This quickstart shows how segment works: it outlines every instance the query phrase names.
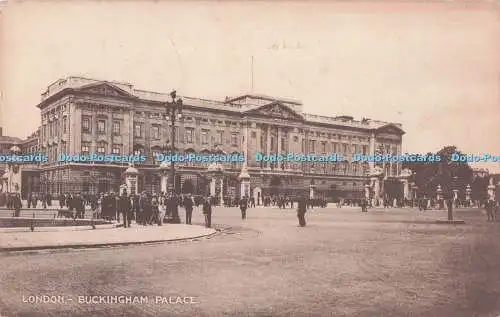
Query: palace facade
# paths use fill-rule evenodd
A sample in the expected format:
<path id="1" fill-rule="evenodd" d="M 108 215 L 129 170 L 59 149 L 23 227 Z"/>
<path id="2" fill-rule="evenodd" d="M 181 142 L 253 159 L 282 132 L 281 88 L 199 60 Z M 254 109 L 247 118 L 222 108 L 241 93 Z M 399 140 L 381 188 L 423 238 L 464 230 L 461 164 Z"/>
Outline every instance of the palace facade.
<path id="1" fill-rule="evenodd" d="M 246 153 L 251 192 L 257 199 L 267 194 L 285 193 L 294 194 L 314 188 L 315 193 L 324 197 L 360 198 L 364 196 L 364 183 L 373 164 L 349 162 L 352 154 L 400 154 L 403 131 L 400 124 L 364 119 L 357 121 L 351 116 L 327 117 L 305 113 L 300 101 L 257 95 L 245 95 L 218 101 L 183 96 L 182 120 L 176 121 L 176 151 L 184 153 Z M 97 80 L 79 77 L 69 77 L 57 81 L 48 87 L 37 106 L 41 112 L 41 124 L 38 142 L 39 150 L 47 155 L 49 160 L 39 166 L 41 190 L 56 194 L 64 192 L 83 192 L 94 193 L 118 190 L 123 181 L 123 174 L 128 165 L 124 163 L 66 163 L 56 161 L 60 153 L 75 154 L 95 153 L 104 154 L 146 154 L 148 161 L 135 164 L 140 173 L 138 181 L 140 191 L 161 191 L 159 163 L 154 161 L 154 153 L 165 153 L 171 144 L 169 119 L 166 113 L 166 102 L 170 100 L 170 95 L 135 89 L 132 84 Z M 176 163 L 175 187 L 177 191 L 206 193 L 208 181 L 206 175 L 208 164 L 192 162 L 184 164 Z M 275 163 L 255 161 L 257 152 L 265 154 L 288 153 L 325 154 L 338 153 L 349 161 L 320 163 L 298 162 Z M 243 163 L 226 163 L 224 167 L 224 195 L 238 195 L 240 189 L 238 177 Z M 386 178 L 397 177 L 401 171 L 401 163 L 381 164 Z"/>

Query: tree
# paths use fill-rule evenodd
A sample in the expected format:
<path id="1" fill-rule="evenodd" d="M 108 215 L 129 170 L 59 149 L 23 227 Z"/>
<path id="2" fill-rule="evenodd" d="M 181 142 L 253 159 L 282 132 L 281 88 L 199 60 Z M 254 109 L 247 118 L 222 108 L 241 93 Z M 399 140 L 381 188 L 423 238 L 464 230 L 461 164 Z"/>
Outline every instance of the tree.
<path id="1" fill-rule="evenodd" d="M 451 160 L 452 154 L 455 153 L 463 155 L 455 146 L 446 146 L 435 154 L 429 153 L 426 156 L 436 155 L 442 159 L 438 162 L 403 162 L 403 168 L 408 168 L 414 172 L 411 179 L 419 187 L 421 195 L 425 194 L 429 197 L 435 196 L 438 184 L 442 189 L 445 197 L 452 195 L 452 190 L 457 189 L 463 192 L 467 185 L 471 182 L 473 173 L 469 165 L 465 162 L 455 162 Z"/>
<path id="2" fill-rule="evenodd" d="M 479 200 L 480 201 L 485 200 L 488 196 L 487 192 L 487 188 L 489 183 L 489 177 L 484 177 L 476 176 L 471 183 L 471 199 L 475 201 L 475 200 Z"/>

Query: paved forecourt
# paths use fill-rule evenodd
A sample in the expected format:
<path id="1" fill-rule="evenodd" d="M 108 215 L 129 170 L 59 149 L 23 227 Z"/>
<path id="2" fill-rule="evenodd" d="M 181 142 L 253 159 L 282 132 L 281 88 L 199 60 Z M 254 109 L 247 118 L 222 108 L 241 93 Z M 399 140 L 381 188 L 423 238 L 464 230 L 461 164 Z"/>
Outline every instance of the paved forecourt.
<path id="1" fill-rule="evenodd" d="M 19 232 L 18 228 L 10 228 L 0 229 L 0 251 L 10 251 L 44 249 L 79 247 L 90 247 L 135 244 L 172 241 L 191 239 L 204 237 L 212 235 L 216 233 L 215 229 L 206 228 L 202 226 L 194 225 L 177 224 L 175 225 L 166 224 L 162 226 L 146 226 L 132 225 L 131 228 L 116 227 L 113 225 L 105 225 L 99 226 L 95 229 L 74 227 L 51 227 L 39 228 L 38 231 L 30 232 Z"/>
<path id="2" fill-rule="evenodd" d="M 389 317 L 412 316 L 496 316 L 500 314 L 500 276 L 496 263 L 500 263 L 500 223 L 486 223 L 486 217 L 478 210 L 457 210 L 456 217 L 466 221 L 466 225 L 439 225 L 435 220 L 446 218 L 446 211 L 420 212 L 414 209 L 373 209 L 365 214 L 354 208 L 315 209 L 307 213 L 308 225 L 304 228 L 298 227 L 295 209 L 261 208 L 249 209 L 247 220 L 243 221 L 237 208 L 216 208 L 213 214 L 213 223 L 226 229 L 211 238 L 181 244 L 157 244 L 87 250 L 31 253 L 5 253 L 0 264 L 0 279 L 5 287 L 0 288 L 0 314 L 8 316 L 28 315 L 35 316 L 258 316 L 385 316 Z M 117 303 L 87 303 L 91 294 L 98 300 L 107 296 L 138 296 L 147 299 L 135 304 Z M 29 297 L 43 295 L 65 296 L 66 301 L 59 303 L 29 303 Z M 195 210 L 192 223 L 201 224 L 203 219 L 201 211 Z"/>

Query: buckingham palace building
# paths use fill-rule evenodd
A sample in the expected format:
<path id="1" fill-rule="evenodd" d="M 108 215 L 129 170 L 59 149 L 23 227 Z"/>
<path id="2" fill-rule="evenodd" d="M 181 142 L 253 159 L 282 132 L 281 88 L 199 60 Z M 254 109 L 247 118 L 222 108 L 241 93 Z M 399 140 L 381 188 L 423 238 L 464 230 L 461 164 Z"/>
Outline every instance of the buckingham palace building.
<path id="1" fill-rule="evenodd" d="M 293 195 L 313 189 L 315 194 L 329 199 L 339 197 L 350 199 L 363 197 L 375 163 L 360 163 L 350 161 L 353 153 L 368 155 L 378 153 L 400 154 L 403 131 L 400 124 L 384 122 L 364 118 L 358 121 L 349 116 L 323 116 L 304 113 L 301 101 L 251 94 L 227 98 L 219 101 L 182 96 L 182 117 L 175 122 L 175 151 L 179 153 L 199 153 L 242 154 L 246 155 L 246 163 L 232 162 L 221 164 L 222 191 L 228 196 L 240 195 L 239 176 L 244 164 L 250 178 L 250 192 L 258 202 L 263 195 L 284 194 Z M 94 193 L 116 191 L 124 181 L 124 171 L 130 166 L 123 162 L 58 162 L 59 154 L 91 154 L 144 155 L 147 160 L 133 165 L 138 171 L 138 191 L 160 192 L 161 188 L 161 163 L 154 161 L 155 153 L 167 153 L 171 147 L 171 123 L 165 104 L 171 100 L 171 95 L 136 89 L 132 84 L 75 77 L 58 80 L 47 88 L 37 106 L 41 113 L 41 125 L 39 135 L 39 148 L 49 159 L 39 166 L 41 190 L 55 195 L 68 192 Z M 206 193 L 208 184 L 207 174 L 208 162 L 175 163 L 176 174 L 174 187 L 177 192 Z M 336 153 L 347 158 L 342 162 L 264 162 L 256 160 L 256 153 L 269 154 L 286 153 L 319 155 Z M 401 172 L 401 163 L 385 163 L 380 165 L 385 180 L 396 179 Z"/>

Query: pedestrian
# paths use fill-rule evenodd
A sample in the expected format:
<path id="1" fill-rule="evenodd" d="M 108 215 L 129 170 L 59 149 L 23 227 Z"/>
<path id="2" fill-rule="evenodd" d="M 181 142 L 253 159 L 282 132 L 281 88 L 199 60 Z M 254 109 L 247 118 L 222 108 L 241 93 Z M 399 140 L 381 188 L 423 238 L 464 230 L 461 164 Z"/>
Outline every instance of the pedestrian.
<path id="1" fill-rule="evenodd" d="M 157 223 L 159 225 L 157 226 L 162 226 L 162 220 L 160 216 L 159 203 L 159 201 L 156 193 L 153 193 L 151 201 L 151 208 L 153 221 Z"/>
<path id="2" fill-rule="evenodd" d="M 363 212 L 367 212 L 367 203 L 366 199 L 362 199 L 361 202 L 362 213 Z"/>
<path id="3" fill-rule="evenodd" d="M 186 224 L 187 224 L 191 225 L 193 209 L 194 204 L 193 199 L 191 196 L 191 194 L 188 194 L 185 198 L 183 204 L 185 209 L 186 215 Z"/>
<path id="4" fill-rule="evenodd" d="M 148 194 L 149 193 L 143 192 L 141 196 L 140 202 L 142 214 L 143 214 L 144 218 L 145 225 L 147 225 L 151 224 L 152 220 L 151 200 Z"/>
<path id="5" fill-rule="evenodd" d="M 212 196 L 211 198 L 210 196 L 206 198 L 203 204 L 203 212 L 205 219 L 205 224 L 206 228 L 211 228 L 211 223 L 212 207 L 212 203 L 211 205 Z"/>
<path id="6" fill-rule="evenodd" d="M 64 206 L 65 198 L 63 194 L 60 194 L 59 198 L 59 202 L 60 208 L 61 210 Z M 30 198 L 31 200 L 31 197 Z"/>
<path id="7" fill-rule="evenodd" d="M 240 201 L 239 205 L 241 212 L 242 220 L 245 220 L 246 218 L 246 213 L 248 206 L 248 200 L 245 195 L 244 195 Z"/>
<path id="8" fill-rule="evenodd" d="M 302 227 L 304 227 L 306 226 L 305 215 L 307 208 L 308 200 L 303 196 L 302 195 L 299 199 L 298 203 L 297 216 L 299 221 L 299 225 Z"/>
<path id="9" fill-rule="evenodd" d="M 486 211 L 487 213 L 488 221 L 494 222 L 496 217 L 495 213 L 496 209 L 496 204 L 494 200 L 490 198 L 490 199 L 487 200 L 485 204 Z"/>
<path id="10" fill-rule="evenodd" d="M 20 217 L 20 211 L 22 207 L 22 203 L 21 198 L 19 193 L 16 193 L 13 199 L 13 206 L 15 210 L 15 217 Z"/>
<path id="11" fill-rule="evenodd" d="M 74 207 L 76 212 L 75 217 L 75 218 L 84 219 L 85 207 L 83 199 L 83 198 L 80 193 L 78 196 L 74 198 Z"/>
<path id="12" fill-rule="evenodd" d="M 31 205 L 32 201 L 32 193 L 30 192 L 27 199 L 27 208 L 29 209 Z M 35 208 L 34 206 L 33 208 Z"/>
<path id="13" fill-rule="evenodd" d="M 140 197 L 138 194 L 134 194 L 131 202 L 132 204 L 132 209 L 134 210 L 136 221 L 137 224 L 144 225 L 145 223 L 144 216 L 142 213 L 140 206 Z"/>
<path id="14" fill-rule="evenodd" d="M 127 190 L 123 189 L 122 193 L 118 200 L 117 209 L 122 215 L 123 219 L 124 228 L 130 228 L 131 226 L 130 222 L 131 220 L 131 204 L 130 199 L 127 194 Z"/>

